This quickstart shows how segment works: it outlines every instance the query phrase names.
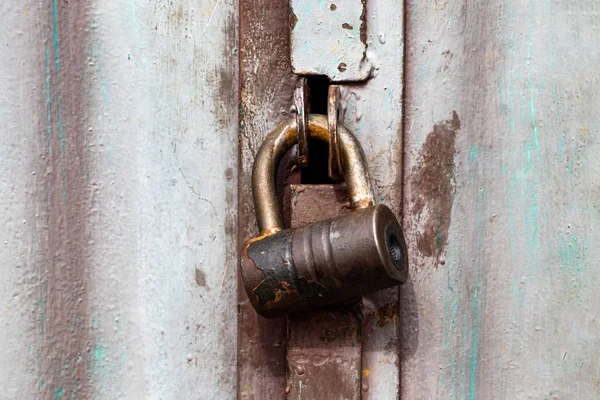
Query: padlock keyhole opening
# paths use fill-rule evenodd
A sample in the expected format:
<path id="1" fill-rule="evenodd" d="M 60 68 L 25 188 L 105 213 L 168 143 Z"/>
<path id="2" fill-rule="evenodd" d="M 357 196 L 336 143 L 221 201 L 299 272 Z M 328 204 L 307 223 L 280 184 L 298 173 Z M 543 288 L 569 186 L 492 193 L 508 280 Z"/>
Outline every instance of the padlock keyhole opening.
<path id="1" fill-rule="evenodd" d="M 403 253 L 399 238 L 394 231 L 388 229 L 387 236 L 387 243 L 391 258 L 394 265 L 398 270 L 402 270 L 404 265 L 403 264 Z"/>

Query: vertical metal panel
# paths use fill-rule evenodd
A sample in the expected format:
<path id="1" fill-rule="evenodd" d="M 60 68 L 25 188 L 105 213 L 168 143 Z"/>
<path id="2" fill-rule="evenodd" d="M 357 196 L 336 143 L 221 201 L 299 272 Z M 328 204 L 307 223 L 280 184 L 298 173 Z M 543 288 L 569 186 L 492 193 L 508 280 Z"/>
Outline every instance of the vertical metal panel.
<path id="1" fill-rule="evenodd" d="M 118 1 L 68 2 L 48 0 L 41 2 L 5 2 L 0 6 L 2 23 L 0 119 L 0 142 L 2 247 L 0 255 L 6 278 L 1 282 L 0 379 L 6 383 L 2 398 L 233 398 L 235 394 L 235 266 L 237 83 L 237 3 L 232 1 Z"/>
<path id="2" fill-rule="evenodd" d="M 405 222 L 410 241 L 412 292 L 402 296 L 403 332 L 402 398 L 507 399 L 590 399 L 600 397 L 598 289 L 600 238 L 597 228 L 600 218 L 598 145 L 600 93 L 597 41 L 599 33 L 597 3 L 583 0 L 569 2 L 547 1 L 455 2 L 411 2 L 407 9 L 406 131 Z"/>
<path id="3" fill-rule="evenodd" d="M 362 359 L 362 315 L 360 309 L 360 298 L 348 301 L 343 307 L 337 306 L 299 315 L 289 316 L 287 323 L 288 328 L 286 361 L 287 365 L 287 399 L 308 398 L 342 398 L 348 400 L 361 399 Z M 290 226 L 297 227 L 347 214 L 351 211 L 347 190 L 344 184 L 338 185 L 290 185 Z"/>
<path id="4" fill-rule="evenodd" d="M 343 121 L 359 138 L 367 156 L 375 190 L 379 202 L 384 202 L 400 214 L 402 170 L 403 1 L 367 1 L 367 57 L 373 66 L 373 79 L 363 84 L 348 85 L 342 92 L 342 100 L 344 104 Z M 240 202 L 239 244 L 256 234 L 250 186 L 250 175 L 254 155 L 265 135 L 280 122 L 292 116 L 290 110 L 295 79 L 290 70 L 289 47 L 289 6 L 280 2 L 258 2 L 249 0 L 241 2 L 241 53 L 240 180 L 239 192 Z M 283 398 L 285 385 L 284 324 L 258 318 L 240 290 L 240 315 L 239 396 L 245 399 Z M 363 345 L 363 398 L 382 399 L 397 396 L 399 384 L 398 289 L 391 289 L 368 297 L 363 333 L 368 339 Z"/>
<path id="5" fill-rule="evenodd" d="M 240 63 L 239 184 L 238 188 L 239 204 L 238 244 L 240 250 L 245 242 L 257 233 L 251 189 L 251 174 L 254 157 L 264 138 L 277 124 L 293 116 L 290 110 L 296 80 L 291 72 L 289 48 L 289 5 L 287 1 L 272 0 L 266 1 L 240 0 Z M 286 373 L 285 369 L 286 319 L 282 318 L 269 320 L 261 317 L 252 308 L 241 281 L 238 285 L 239 310 L 238 341 L 238 398 L 243 400 L 280 399 L 285 398 Z"/>
<path id="6" fill-rule="evenodd" d="M 0 67 L 0 117 L 2 121 L 0 132 L 0 255 L 3 276 L 0 280 L 0 367 L 0 379 L 3 383 L 3 397 L 16 398 L 18 394 L 26 398 L 33 398 L 36 392 L 36 376 L 30 371 L 40 360 L 38 347 L 31 347 L 35 338 L 42 334 L 42 326 L 39 319 L 34 323 L 31 316 L 39 310 L 41 285 L 38 261 L 35 257 L 35 251 L 39 246 L 36 236 L 35 202 L 31 188 L 37 177 L 36 167 L 38 150 L 36 137 L 37 125 L 32 112 L 32 94 L 37 83 L 38 71 L 36 67 L 41 51 L 24 52 L 21 57 L 17 57 L 17 51 L 36 39 L 33 21 L 25 19 L 25 8 L 3 2 L 0 6 L 0 14 L 3 22 L 0 26 L 0 53 L 2 61 Z M 45 113 L 35 117 L 45 119 Z M 42 87 L 37 87 L 38 92 L 43 93 Z"/>

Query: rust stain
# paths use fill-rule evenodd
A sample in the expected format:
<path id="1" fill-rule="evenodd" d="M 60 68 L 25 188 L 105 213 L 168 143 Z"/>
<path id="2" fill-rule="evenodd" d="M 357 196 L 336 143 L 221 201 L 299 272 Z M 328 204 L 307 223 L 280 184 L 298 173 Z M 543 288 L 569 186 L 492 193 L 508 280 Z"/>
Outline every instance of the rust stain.
<path id="1" fill-rule="evenodd" d="M 228 129 L 236 118 L 228 111 L 237 108 L 238 101 L 237 92 L 238 88 L 236 72 L 237 59 L 231 56 L 231 51 L 229 46 L 223 46 L 221 59 L 223 61 L 217 74 L 215 74 L 215 81 L 210 81 L 209 85 L 213 85 L 218 91 L 218 96 L 215 96 L 214 106 L 214 114 L 217 118 L 218 126 L 224 129 Z M 237 22 L 233 15 L 227 17 L 222 30 L 225 35 L 225 39 L 226 43 L 236 43 L 238 38 L 236 32 Z M 207 82 L 198 82 L 197 85 L 202 88 Z"/>
<path id="2" fill-rule="evenodd" d="M 398 310 L 396 305 L 392 303 L 388 303 L 378 308 L 377 314 L 378 320 L 377 324 L 380 328 L 386 325 L 397 315 Z"/>
<path id="3" fill-rule="evenodd" d="M 298 293 L 297 289 L 293 288 L 290 288 L 290 286 L 286 281 L 286 285 L 284 288 L 280 289 L 276 289 L 274 294 L 274 298 L 273 300 L 266 303 L 266 307 L 275 307 L 277 303 L 278 303 L 288 296 L 297 295 Z"/>
<path id="4" fill-rule="evenodd" d="M 333 2 L 330 6 L 330 10 L 333 11 L 335 11 L 337 8 L 336 4 L 333 4 Z"/>
<path id="5" fill-rule="evenodd" d="M 446 247 L 448 239 L 448 231 L 451 220 L 451 214 L 454 195 L 454 188 L 452 183 L 455 149 L 455 143 L 456 135 L 461 128 L 460 119 L 454 110 L 451 119 L 442 121 L 434 125 L 433 129 L 429 134 L 419 153 L 416 170 L 411 180 L 414 194 L 416 193 L 411 212 L 419 218 L 426 214 L 426 219 L 423 224 L 423 229 L 417 237 L 417 248 L 424 256 L 440 258 Z"/>
<path id="6" fill-rule="evenodd" d="M 322 323 L 325 321 L 321 321 L 321 325 L 323 325 L 323 328 L 320 335 L 320 340 L 330 343 L 342 340 L 353 337 L 354 333 L 357 328 L 355 321 L 351 318 L 345 317 L 347 318 L 340 318 L 340 324 L 332 328 L 328 327 Z"/>
<path id="7" fill-rule="evenodd" d="M 351 30 L 353 29 L 353 25 L 352 27 L 351 25 L 347 23 L 343 23 L 342 26 L 344 29 Z"/>
<path id="8" fill-rule="evenodd" d="M 444 9 L 448 3 L 448 1 L 447 0 L 445 1 L 439 0 L 435 0 L 435 10 L 438 11 L 444 10 Z"/>
<path id="9" fill-rule="evenodd" d="M 167 14 L 167 20 L 170 25 L 175 25 L 173 26 L 181 25 L 187 22 L 188 18 L 188 16 L 187 18 L 188 12 L 184 10 L 182 5 L 178 5 L 176 9 L 171 8 Z M 171 5 L 173 4 L 171 1 Z"/>
<path id="10" fill-rule="evenodd" d="M 290 11 L 290 31 L 293 31 L 297 23 L 298 19 L 294 12 L 293 13 L 293 9 L 291 10 Z"/>
<path id="11" fill-rule="evenodd" d="M 201 270 L 197 267 L 195 270 L 195 280 L 198 286 L 203 287 L 210 289 L 207 284 L 206 278 L 206 274 Z"/>
<path id="12" fill-rule="evenodd" d="M 362 12 L 360 18 L 361 22 L 360 31 L 360 39 L 363 44 L 367 47 L 367 39 L 366 18 L 366 0 L 361 0 L 361 2 L 363 6 Z"/>
<path id="13" fill-rule="evenodd" d="M 440 72 L 447 72 L 450 68 L 450 63 L 453 57 L 453 53 L 448 50 L 446 50 L 440 54 L 442 54 L 443 61 L 437 71 Z"/>

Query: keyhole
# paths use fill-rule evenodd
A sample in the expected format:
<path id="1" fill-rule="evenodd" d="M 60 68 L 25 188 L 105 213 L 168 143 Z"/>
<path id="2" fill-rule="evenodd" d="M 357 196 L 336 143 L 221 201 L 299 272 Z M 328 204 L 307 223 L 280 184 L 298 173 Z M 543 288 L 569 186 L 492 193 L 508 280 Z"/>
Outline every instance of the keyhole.
<path id="1" fill-rule="evenodd" d="M 403 261 L 403 254 L 400 242 L 395 232 L 391 231 L 388 231 L 387 242 L 392 261 L 394 265 L 398 270 L 402 270 L 404 266 Z"/>

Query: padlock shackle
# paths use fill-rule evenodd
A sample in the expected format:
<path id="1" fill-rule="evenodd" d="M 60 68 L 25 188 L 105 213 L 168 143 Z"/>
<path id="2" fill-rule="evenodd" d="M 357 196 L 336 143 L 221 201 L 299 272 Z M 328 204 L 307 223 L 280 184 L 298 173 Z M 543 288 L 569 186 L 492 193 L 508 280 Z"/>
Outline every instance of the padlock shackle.
<path id="1" fill-rule="evenodd" d="M 254 162 L 252 176 L 252 182 L 253 198 L 259 231 L 261 236 L 271 235 L 284 229 L 283 219 L 276 193 L 275 173 L 281 159 L 290 148 L 298 142 L 297 127 L 295 118 L 281 124 L 268 135 L 259 149 Z M 372 190 L 365 156 L 359 141 L 350 131 L 341 124 L 338 124 L 338 138 L 342 168 L 352 208 L 357 209 L 365 208 L 374 205 L 374 198 Z M 328 142 L 329 138 L 327 116 L 323 115 L 313 114 L 309 116 L 308 126 L 309 137 Z"/>

